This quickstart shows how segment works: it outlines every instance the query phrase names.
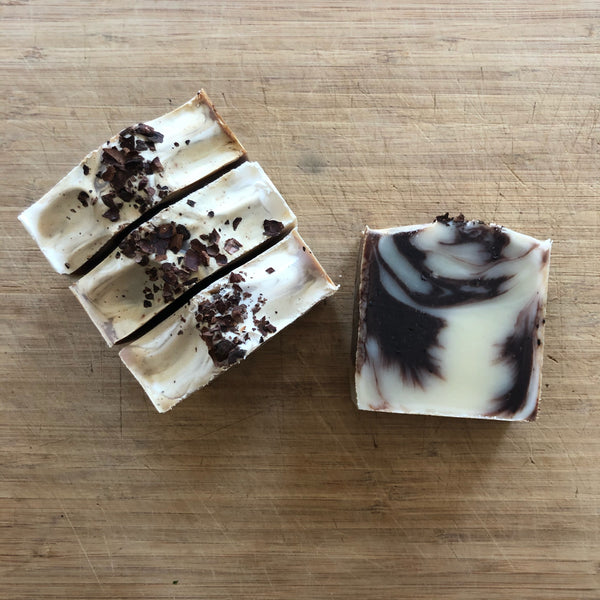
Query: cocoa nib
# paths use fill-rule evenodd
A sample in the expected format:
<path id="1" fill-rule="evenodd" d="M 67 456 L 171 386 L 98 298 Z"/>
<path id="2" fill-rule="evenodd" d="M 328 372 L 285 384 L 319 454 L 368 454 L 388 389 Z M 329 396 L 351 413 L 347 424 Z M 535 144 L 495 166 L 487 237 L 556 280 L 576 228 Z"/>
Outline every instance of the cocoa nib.
<path id="1" fill-rule="evenodd" d="M 161 143 L 164 139 L 164 135 L 156 130 L 151 126 L 143 123 L 140 123 L 134 127 L 133 131 L 137 134 L 147 138 L 149 140 L 156 143 Z"/>
<path id="2" fill-rule="evenodd" d="M 155 174 L 157 172 L 161 172 L 164 170 L 161 162 L 158 156 L 151 161 L 151 164 L 152 170 Z"/>
<path id="3" fill-rule="evenodd" d="M 211 293 L 211 298 L 204 300 L 198 304 L 195 317 L 200 334 L 207 346 L 210 355 L 215 366 L 223 368 L 234 364 L 246 356 L 246 352 L 241 346 L 244 340 L 242 332 L 239 327 L 244 321 L 247 316 L 247 307 L 242 301 L 242 297 L 239 290 L 217 289 Z"/>
<path id="4" fill-rule="evenodd" d="M 148 175 L 164 171 L 158 155 L 148 161 L 139 153 L 148 150 L 155 152 L 154 142 L 162 142 L 164 136 L 149 125 L 139 124 L 134 127 L 129 127 L 121 131 L 118 137 L 118 145 L 109 145 L 101 150 L 101 167 L 96 176 L 109 184 L 109 191 L 123 201 L 134 205 L 141 215 L 154 204 L 154 195 L 157 191 L 148 185 Z M 168 186 L 161 186 L 157 184 L 158 195 L 161 200 L 169 194 Z M 111 207 L 112 211 L 107 211 L 103 216 L 111 220 L 118 220 L 120 214 Z M 136 139 L 136 136 L 141 136 L 146 139 Z M 142 191 L 146 192 L 140 195 Z"/>
<path id="5" fill-rule="evenodd" d="M 465 216 L 461 213 L 455 217 L 450 217 L 448 211 L 442 215 L 435 216 L 434 222 L 442 223 L 447 225 L 452 222 L 459 223 L 465 223 Z"/>
<path id="6" fill-rule="evenodd" d="M 189 248 L 182 257 L 180 253 L 186 240 L 190 238 L 189 230 L 183 225 L 171 222 L 161 224 L 157 226 L 150 223 L 130 233 L 119 245 L 119 251 L 129 258 L 133 260 L 141 266 L 148 267 L 145 272 L 151 282 L 158 282 L 153 287 L 152 292 L 157 294 L 162 288 L 162 297 L 165 302 L 169 302 L 182 293 L 184 288 L 195 282 L 198 278 L 191 278 L 191 273 L 197 271 L 199 264 L 208 265 L 209 258 L 205 251 L 206 246 L 197 240 L 192 240 Z M 180 255 L 177 257 L 178 265 L 167 261 L 167 250 Z M 151 258 L 155 265 L 149 266 Z M 154 299 L 146 295 L 146 300 Z"/>
<path id="7" fill-rule="evenodd" d="M 213 228 L 212 232 L 208 235 L 207 241 L 209 245 L 216 244 L 218 244 L 220 240 L 220 236 L 216 229 Z"/>
<path id="8" fill-rule="evenodd" d="M 120 217 L 120 212 L 118 208 L 117 207 L 113 207 L 108 210 L 102 214 L 102 217 L 107 218 L 109 221 L 114 222 L 118 221 Z"/>
<path id="9" fill-rule="evenodd" d="M 84 207 L 86 207 L 90 204 L 88 202 L 89 198 L 89 194 L 88 193 L 84 191 L 80 191 L 78 195 L 78 199 Z"/>
<path id="10" fill-rule="evenodd" d="M 245 279 L 242 274 L 233 272 L 229 274 L 229 282 L 234 283 L 244 282 L 246 280 Z"/>
<path id="11" fill-rule="evenodd" d="M 279 221 L 273 220 L 264 220 L 263 225 L 264 231 L 264 235 L 270 237 L 274 237 L 278 235 L 283 231 L 284 227 L 283 223 Z"/>
<path id="12" fill-rule="evenodd" d="M 225 241 L 224 245 L 224 249 L 229 255 L 234 254 L 240 250 L 242 246 L 243 245 L 234 238 L 230 238 Z"/>
<path id="13" fill-rule="evenodd" d="M 263 337 L 264 336 L 274 333 L 277 331 L 276 327 L 272 324 L 264 316 L 259 321 L 255 316 L 254 323 L 257 328 Z"/>

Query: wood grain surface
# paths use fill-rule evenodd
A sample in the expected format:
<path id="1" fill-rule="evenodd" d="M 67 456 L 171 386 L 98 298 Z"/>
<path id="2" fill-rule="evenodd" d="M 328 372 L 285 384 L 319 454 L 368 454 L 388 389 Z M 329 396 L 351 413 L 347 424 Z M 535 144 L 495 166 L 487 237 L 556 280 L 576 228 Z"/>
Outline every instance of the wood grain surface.
<path id="1" fill-rule="evenodd" d="M 365 599 L 596 599 L 600 597 L 600 457 L 599 338 L 600 6 L 597 1 L 407 2 L 364 1 L 139 1 L 3 0 L 0 4 L 0 250 L 2 273 L 0 324 L 0 599 Z M 189 99 L 202 86 L 255 160 L 260 162 L 298 215 L 301 232 L 342 290 L 229 373 L 164 416 L 158 414 L 68 291 L 69 279 L 55 274 L 17 221 L 17 214 L 36 200 L 88 152 L 128 123 L 153 118 Z M 547 322 L 541 417 L 535 424 L 515 424 L 363 413 L 354 409 L 349 391 L 351 323 L 356 253 L 361 229 L 424 222 L 445 211 L 493 221 L 535 236 L 554 238 Z"/>

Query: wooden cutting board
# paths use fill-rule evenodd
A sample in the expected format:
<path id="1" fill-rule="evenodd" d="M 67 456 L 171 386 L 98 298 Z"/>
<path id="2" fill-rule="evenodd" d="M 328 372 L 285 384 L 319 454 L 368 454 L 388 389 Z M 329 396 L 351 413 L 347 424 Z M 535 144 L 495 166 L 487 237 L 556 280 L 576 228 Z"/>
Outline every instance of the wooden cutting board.
<path id="1" fill-rule="evenodd" d="M 600 7 L 596 1 L 427 2 L 117 1 L 97 2 L 14 0 L 0 2 L 0 139 L 2 292 L 0 337 L 4 359 L 0 368 L 0 593 L 1 599 L 198 598 L 223 599 L 597 599 L 600 595 L 600 409 L 598 364 L 600 108 Z M 107 348 L 69 290 L 69 279 L 55 274 L 15 218 L 89 151 L 128 123 L 153 118 L 187 100 L 203 86 L 254 159 L 261 163 L 299 217 L 300 230 L 341 290 L 230 373 L 165 415 L 157 414 L 113 351 Z M 424 222 L 445 211 L 496 222 L 535 236 L 554 239 L 548 311 L 541 418 L 531 425 L 358 413 L 350 398 L 350 349 L 355 257 L 361 228 Z"/>

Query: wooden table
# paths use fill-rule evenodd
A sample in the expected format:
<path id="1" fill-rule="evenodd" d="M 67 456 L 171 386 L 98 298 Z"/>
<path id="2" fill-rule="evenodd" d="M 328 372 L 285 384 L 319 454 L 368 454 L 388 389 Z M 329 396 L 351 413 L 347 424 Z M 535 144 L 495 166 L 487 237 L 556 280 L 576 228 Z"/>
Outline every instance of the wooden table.
<path id="1" fill-rule="evenodd" d="M 400 2 L 102 1 L 15 0 L 0 2 L 1 238 L 2 276 L 0 398 L 0 597 L 4 599 L 365 599 L 597 599 L 600 595 L 600 457 L 599 338 L 600 6 L 597 2 Z M 235 369 L 166 415 L 159 415 L 68 291 L 69 279 L 55 274 L 15 218 L 89 151 L 126 124 L 152 118 L 187 100 L 204 86 L 253 159 L 261 163 L 298 215 L 300 230 L 342 290 Z M 541 418 L 533 425 L 358 413 L 350 398 L 350 349 L 355 257 L 361 228 L 424 222 L 445 211 L 493 221 L 555 242 L 551 270 Z"/>

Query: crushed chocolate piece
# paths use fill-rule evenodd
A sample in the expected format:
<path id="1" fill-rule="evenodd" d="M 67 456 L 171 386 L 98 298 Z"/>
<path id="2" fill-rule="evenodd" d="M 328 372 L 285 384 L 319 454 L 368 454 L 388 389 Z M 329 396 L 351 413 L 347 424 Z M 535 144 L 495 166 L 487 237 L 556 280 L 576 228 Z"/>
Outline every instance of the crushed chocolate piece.
<path id="1" fill-rule="evenodd" d="M 230 238 L 225 241 L 224 245 L 224 249 L 227 253 L 231 255 L 236 253 L 242 248 L 242 244 L 234 238 Z"/>
<path id="2" fill-rule="evenodd" d="M 261 334 L 263 336 L 274 333 L 278 330 L 273 324 L 269 322 L 264 315 L 259 321 L 255 316 L 254 323 Z"/>
<path id="3" fill-rule="evenodd" d="M 223 254 L 218 254 L 215 258 L 216 261 L 219 266 L 223 266 L 227 264 L 228 260 L 226 256 Z"/>
<path id="4" fill-rule="evenodd" d="M 234 283 L 244 282 L 246 280 L 245 279 L 241 273 L 237 273 L 233 272 L 229 274 L 229 282 Z"/>
<path id="5" fill-rule="evenodd" d="M 229 219 L 228 218 L 225 222 L 224 220 L 224 225 L 229 225 L 230 223 Z"/>
<path id="6" fill-rule="evenodd" d="M 188 199 L 187 202 L 187 204 L 191 207 L 195 207 L 196 202 L 192 200 Z"/>
<path id="7" fill-rule="evenodd" d="M 162 164 L 158 156 L 156 156 L 151 162 L 150 164 L 152 168 L 152 172 L 156 173 L 157 172 L 162 172 L 164 169 Z"/>
<path id="8" fill-rule="evenodd" d="M 90 172 L 90 169 L 88 165 L 87 164 L 83 164 L 82 167 L 83 172 L 86 177 Z"/>
<path id="9" fill-rule="evenodd" d="M 275 270 L 273 267 L 270 267 L 266 269 L 266 273 L 271 274 L 276 271 Z"/>
<path id="10" fill-rule="evenodd" d="M 264 231 L 264 235 L 270 237 L 274 237 L 278 235 L 283 231 L 284 227 L 283 223 L 279 221 L 275 220 L 264 220 L 263 225 Z"/>
<path id="11" fill-rule="evenodd" d="M 442 215 L 436 216 L 434 222 L 442 223 L 448 225 L 452 222 L 459 223 L 465 223 L 465 216 L 461 213 L 455 217 L 450 217 L 448 211 Z"/>
<path id="12" fill-rule="evenodd" d="M 151 126 L 143 123 L 140 123 L 133 128 L 134 132 L 144 137 L 153 142 L 157 143 L 161 143 L 164 139 L 164 135 L 156 130 Z"/>
<path id="13" fill-rule="evenodd" d="M 242 221 L 242 217 L 236 217 L 233 222 L 232 225 L 233 230 L 235 231 L 241 222 Z"/>
<path id="14" fill-rule="evenodd" d="M 89 203 L 88 202 L 89 198 L 89 194 L 88 193 L 84 191 L 80 191 L 77 198 L 81 203 L 84 207 L 88 207 Z"/>
<path id="15" fill-rule="evenodd" d="M 135 127 L 129 127 L 121 131 L 118 138 L 120 146 L 110 146 L 103 148 L 101 156 L 101 168 L 95 176 L 110 184 L 110 192 L 125 202 L 132 203 L 142 215 L 154 203 L 153 198 L 156 189 L 148 186 L 148 178 L 144 176 L 164 170 L 159 158 L 155 157 L 150 161 L 146 161 L 140 152 L 149 149 L 155 151 L 153 142 L 162 141 L 163 135 L 147 125 L 139 124 Z M 118 220 L 118 214 L 111 205 L 112 211 L 108 211 L 103 216 L 112 220 Z M 170 192 L 166 186 L 156 186 L 160 188 L 159 196 L 162 200 Z M 147 138 L 146 140 L 135 139 L 135 135 L 141 135 Z M 145 191 L 147 197 L 137 195 L 140 191 Z"/>
<path id="16" fill-rule="evenodd" d="M 189 145 L 190 144 L 190 140 L 188 139 L 186 139 L 185 142 L 186 145 Z"/>
<path id="17" fill-rule="evenodd" d="M 206 249 L 207 254 L 211 257 L 216 257 L 220 252 L 219 247 L 217 244 L 213 244 L 209 246 Z"/>
<path id="18" fill-rule="evenodd" d="M 209 212 L 208 210 L 208 217 L 213 218 L 214 216 L 214 211 L 210 210 Z"/>
<path id="19" fill-rule="evenodd" d="M 211 292 L 213 299 L 207 299 L 199 303 L 195 317 L 200 334 L 207 346 L 210 355 L 215 365 L 219 367 L 226 367 L 234 364 L 246 356 L 246 352 L 241 346 L 244 341 L 238 326 L 243 322 L 247 315 L 247 306 L 241 302 L 241 295 L 237 290 L 232 291 L 217 288 Z"/>
<path id="20" fill-rule="evenodd" d="M 212 232 L 209 234 L 207 238 L 208 244 L 218 244 L 220 240 L 220 236 L 218 232 L 213 228 Z"/>
<path id="21" fill-rule="evenodd" d="M 184 257 L 184 267 L 192 271 L 196 271 L 201 263 L 201 256 L 196 252 L 192 249 L 188 249 Z"/>

